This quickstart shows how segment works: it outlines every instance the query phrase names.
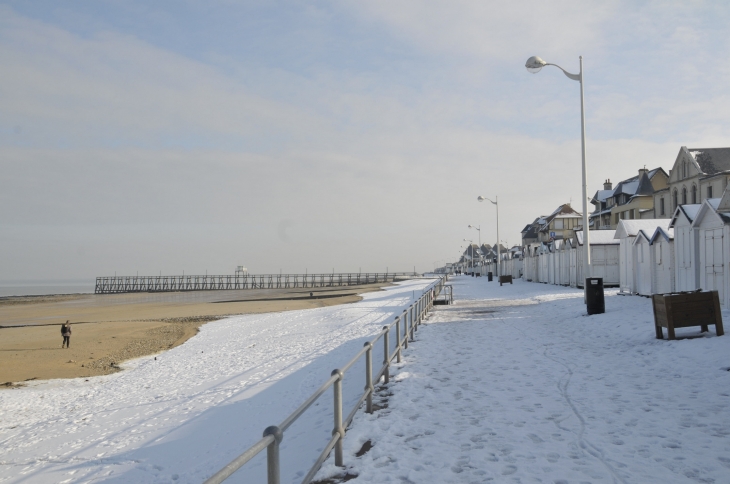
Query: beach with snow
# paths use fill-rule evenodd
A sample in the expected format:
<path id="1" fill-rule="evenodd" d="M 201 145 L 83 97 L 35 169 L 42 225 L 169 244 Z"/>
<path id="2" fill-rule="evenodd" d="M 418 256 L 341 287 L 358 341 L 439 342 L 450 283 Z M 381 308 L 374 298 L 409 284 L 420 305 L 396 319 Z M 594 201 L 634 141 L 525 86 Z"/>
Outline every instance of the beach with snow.
<path id="1" fill-rule="evenodd" d="M 515 280 L 513 286 L 462 276 L 453 278 L 455 305 L 436 307 L 416 333 L 415 341 L 391 369 L 391 384 L 377 386 L 380 409 L 372 414 L 358 412 L 344 440 L 346 469 L 335 468 L 330 457 L 316 478 L 358 475 L 351 482 L 470 483 L 492 482 L 603 483 L 730 483 L 730 337 L 678 329 L 678 336 L 695 336 L 675 341 L 655 340 L 650 299 L 606 293 L 606 314 L 587 316 L 581 290 Z M 0 483 L 117 482 L 201 482 L 258 440 L 264 428 L 279 423 L 382 328 L 405 309 L 432 280 L 414 280 L 365 295 L 360 303 L 324 308 L 232 317 L 203 326 L 200 334 L 168 352 L 131 361 L 122 373 L 86 379 L 44 381 L 0 393 Z M 281 447 L 283 484 L 300 482 L 332 433 L 332 397 L 329 391 L 286 432 Z M 265 482 L 265 451 L 226 481 L 244 483 Z M 364 369 L 355 364 L 343 383 L 346 409 L 362 394 Z M 367 441 L 373 446 L 361 454 Z"/>

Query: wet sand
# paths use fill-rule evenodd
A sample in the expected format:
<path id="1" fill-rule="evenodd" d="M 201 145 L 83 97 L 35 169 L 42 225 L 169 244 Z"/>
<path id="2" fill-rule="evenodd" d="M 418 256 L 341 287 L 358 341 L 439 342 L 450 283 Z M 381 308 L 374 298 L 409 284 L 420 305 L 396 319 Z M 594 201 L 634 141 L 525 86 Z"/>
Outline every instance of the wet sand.
<path id="1" fill-rule="evenodd" d="M 0 298 L 0 388 L 13 388 L 28 380 L 84 377 L 107 374 L 119 371 L 119 364 L 126 360 L 158 353 L 183 343 L 196 334 L 201 325 L 228 315 L 274 312 L 321 307 L 360 301 L 358 294 L 379 290 L 382 285 L 351 287 L 300 289 L 190 292 L 182 293 L 148 293 L 105 295 L 70 295 L 15 297 Z M 71 348 L 61 348 L 62 338 L 59 326 L 68 319 L 72 324 Z"/>

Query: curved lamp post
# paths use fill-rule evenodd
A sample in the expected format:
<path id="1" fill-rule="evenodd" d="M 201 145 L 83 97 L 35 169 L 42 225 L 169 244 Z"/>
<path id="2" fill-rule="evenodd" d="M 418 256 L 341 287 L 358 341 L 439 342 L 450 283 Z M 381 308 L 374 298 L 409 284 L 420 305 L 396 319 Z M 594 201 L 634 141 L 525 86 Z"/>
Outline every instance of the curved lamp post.
<path id="1" fill-rule="evenodd" d="M 473 248 L 473 240 L 469 239 L 463 239 L 463 241 L 469 242 L 469 245 L 466 252 L 471 252 L 470 257 L 470 264 L 473 269 L 473 257 L 474 253 Z"/>
<path id="2" fill-rule="evenodd" d="M 478 242 L 479 248 L 477 251 L 480 255 L 479 262 L 481 267 L 482 261 L 481 263 L 482 258 L 481 257 L 481 231 L 480 226 L 468 225 L 468 228 L 474 229 L 478 231 Z"/>
<path id="3" fill-rule="evenodd" d="M 581 117 L 581 141 L 582 163 L 583 227 L 584 249 L 584 279 L 592 276 L 591 267 L 588 218 L 586 186 L 586 159 L 585 136 L 584 94 L 583 73 L 583 61 L 582 56 L 579 57 L 580 71 L 578 74 L 571 74 L 556 64 L 548 63 L 543 60 L 540 57 L 534 56 L 528 59 L 525 65 L 528 72 L 535 74 L 541 70 L 544 66 L 551 65 L 560 69 L 567 77 L 580 83 Z M 584 280 L 584 291 L 586 290 Z"/>
<path id="4" fill-rule="evenodd" d="M 497 252 L 498 256 L 497 261 L 497 276 L 499 280 L 501 274 L 500 270 L 501 260 L 501 255 L 499 233 L 499 225 L 498 198 L 499 197 L 495 196 L 495 202 L 486 197 L 480 196 L 477 198 L 479 202 L 488 201 L 496 206 L 496 212 L 497 216 L 496 220 L 497 230 Z"/>

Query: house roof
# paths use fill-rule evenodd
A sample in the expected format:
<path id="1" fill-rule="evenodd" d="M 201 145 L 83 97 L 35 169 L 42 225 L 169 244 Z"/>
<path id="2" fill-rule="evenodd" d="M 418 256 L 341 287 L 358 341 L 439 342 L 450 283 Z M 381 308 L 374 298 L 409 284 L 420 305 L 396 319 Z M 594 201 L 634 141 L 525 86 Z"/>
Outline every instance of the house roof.
<path id="1" fill-rule="evenodd" d="M 654 192 L 653 186 L 646 172 L 640 178 L 634 196 L 651 196 Z"/>
<path id="2" fill-rule="evenodd" d="M 694 159 L 705 174 L 713 174 L 724 171 L 730 170 L 730 148 L 688 148 L 687 150 Z"/>
<path id="3" fill-rule="evenodd" d="M 645 234 L 650 232 L 652 235 L 657 227 L 669 228 L 670 223 L 670 219 L 633 219 L 631 220 L 620 220 L 614 236 L 615 239 L 619 239 L 636 236 L 640 230 L 644 230 Z"/>
<path id="4" fill-rule="evenodd" d="M 608 190 L 598 190 L 593 197 L 591 201 L 591 203 L 596 204 L 600 202 L 602 202 L 613 196 L 614 191 L 615 190 L 612 189 Z"/>
<path id="5" fill-rule="evenodd" d="M 590 241 L 590 245 L 614 245 L 619 244 L 619 241 L 614 239 L 614 235 L 615 231 L 611 230 L 589 230 Z M 583 231 L 581 230 L 575 232 L 575 236 L 579 245 L 583 245 Z"/>

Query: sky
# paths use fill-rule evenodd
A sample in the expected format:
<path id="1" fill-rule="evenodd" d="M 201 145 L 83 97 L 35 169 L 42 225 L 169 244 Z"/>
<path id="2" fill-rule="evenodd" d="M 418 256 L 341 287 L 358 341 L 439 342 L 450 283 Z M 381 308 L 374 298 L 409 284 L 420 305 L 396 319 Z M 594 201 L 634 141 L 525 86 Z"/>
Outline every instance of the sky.
<path id="1" fill-rule="evenodd" d="M 388 1 L 238 2 L 42 1 L 0 1 L 0 280 L 90 278 L 111 275 L 231 274 L 239 264 L 256 273 L 425 271 L 457 259 L 468 239 L 496 244 L 496 206 L 476 201 L 478 196 L 499 197 L 499 235 L 506 245 L 518 244 L 523 226 L 567 201 L 581 211 L 580 86 L 552 66 L 530 75 L 523 64 L 533 54 L 575 73 L 584 57 L 588 188 L 589 196 L 609 177 L 613 182 L 633 176 L 642 166 L 671 168 L 680 147 L 729 147 L 729 64 L 717 61 L 730 57 L 730 8 L 722 2 L 560 2 Z"/>

